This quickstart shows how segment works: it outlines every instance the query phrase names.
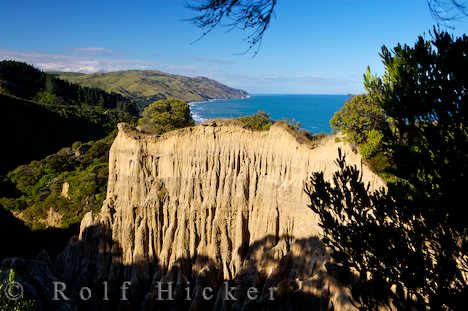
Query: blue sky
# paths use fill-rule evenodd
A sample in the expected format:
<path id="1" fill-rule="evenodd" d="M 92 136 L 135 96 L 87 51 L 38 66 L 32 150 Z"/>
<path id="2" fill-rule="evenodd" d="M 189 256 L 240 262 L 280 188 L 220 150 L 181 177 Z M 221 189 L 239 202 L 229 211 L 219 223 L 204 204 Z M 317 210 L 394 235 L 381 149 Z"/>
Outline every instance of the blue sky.
<path id="1" fill-rule="evenodd" d="M 378 54 L 382 45 L 393 47 L 397 42 L 413 44 L 419 34 L 427 33 L 435 25 L 425 0 L 279 0 L 275 16 L 269 29 L 264 37 L 262 46 L 257 56 L 252 58 L 252 53 L 240 55 L 247 47 L 242 41 L 248 34 L 241 31 L 226 32 L 223 28 L 217 29 L 197 42 L 192 44 L 203 32 L 184 20 L 192 16 L 192 12 L 184 7 L 184 0 L 40 0 L 0 0 L 0 59 L 15 59 L 25 61 L 45 70 L 57 70 L 90 72 L 132 69 L 153 69 L 189 76 L 206 76 L 231 86 L 244 89 L 251 93 L 343 94 L 363 92 L 362 76 L 369 64 L 373 72 L 382 73 L 383 69 Z M 455 30 L 449 30 L 456 36 L 468 31 L 468 17 L 451 23 Z"/>

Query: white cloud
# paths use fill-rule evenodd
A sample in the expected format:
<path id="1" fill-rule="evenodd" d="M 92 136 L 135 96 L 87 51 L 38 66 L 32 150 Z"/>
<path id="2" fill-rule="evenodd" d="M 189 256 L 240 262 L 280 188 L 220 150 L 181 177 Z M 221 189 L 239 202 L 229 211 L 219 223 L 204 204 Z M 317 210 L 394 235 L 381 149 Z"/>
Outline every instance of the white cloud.
<path id="1" fill-rule="evenodd" d="M 22 61 L 32 65 L 42 70 L 49 71 L 66 71 L 87 73 L 104 72 L 135 69 L 138 70 L 150 70 L 155 69 L 169 72 L 169 73 L 193 76 L 209 72 L 209 68 L 200 69 L 199 67 L 192 65 L 181 65 L 166 63 L 159 63 L 155 61 L 143 60 L 119 59 L 112 57 L 105 57 L 102 55 L 76 55 L 56 54 L 34 51 L 20 51 L 5 49 L 0 49 L 0 60 L 13 60 Z M 73 51 L 81 50 L 92 51 L 101 51 L 101 48 L 80 48 Z"/>
<path id="2" fill-rule="evenodd" d="M 67 71 L 87 73 L 115 71 L 133 69 L 151 69 L 155 67 L 153 62 L 138 60 L 129 60 L 125 59 L 121 60 L 117 59 L 108 59 L 99 57 L 66 55 L 31 51 L 17 51 L 5 49 L 0 49 L 0 60 L 13 60 L 22 61 L 33 65 L 42 70 L 51 71 Z"/>
<path id="3" fill-rule="evenodd" d="M 100 47 L 85 47 L 83 48 L 76 48 L 72 50 L 72 51 L 76 53 L 93 54 L 111 54 L 115 52 L 113 50 Z"/>
<path id="4" fill-rule="evenodd" d="M 362 77 L 338 77 L 322 75 L 285 75 L 278 73 L 245 74 L 229 72 L 222 66 L 218 64 L 211 66 L 202 66 L 174 64 L 147 60 L 117 59 L 113 57 L 102 55 L 75 55 L 55 54 L 33 51 L 18 51 L 6 49 L 0 49 L 0 60 L 13 60 L 22 61 L 33 65 L 40 69 L 48 71 L 63 71 L 89 73 L 114 71 L 134 69 L 139 70 L 159 70 L 170 73 L 191 76 L 203 76 L 211 78 L 229 86 L 246 90 L 252 93 L 299 93 L 334 94 L 359 93 L 363 92 Z"/>

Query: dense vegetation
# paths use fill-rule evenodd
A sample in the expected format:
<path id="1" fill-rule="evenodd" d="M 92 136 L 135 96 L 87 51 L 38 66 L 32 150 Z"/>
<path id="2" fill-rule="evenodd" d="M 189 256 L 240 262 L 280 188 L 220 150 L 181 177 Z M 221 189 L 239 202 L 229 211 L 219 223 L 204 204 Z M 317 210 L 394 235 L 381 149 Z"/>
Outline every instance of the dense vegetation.
<path id="1" fill-rule="evenodd" d="M 80 221 L 84 213 L 90 210 L 96 210 L 100 207 L 105 196 L 108 171 L 108 152 L 115 133 L 117 123 L 124 121 L 133 123 L 138 113 L 133 102 L 118 94 L 110 94 L 98 89 L 88 88 L 66 82 L 26 64 L 12 61 L 1 61 L 0 66 L 0 100 L 2 112 L 0 116 L 0 134 L 5 152 L 0 157 L 1 162 L 0 175 L 11 171 L 0 179 L 0 204 L 7 209 L 19 213 L 26 222 L 36 228 L 45 226 L 43 222 L 50 210 L 62 216 L 60 226 L 65 227 Z M 65 184 L 69 186 L 69 193 L 62 193 Z"/>
<path id="2" fill-rule="evenodd" d="M 413 47 L 397 45 L 392 52 L 384 46 L 381 54 L 386 71 L 382 78 L 367 74 L 364 81 L 369 94 L 351 100 L 335 119 L 335 124 L 346 131 L 361 148 L 370 142 L 372 152 L 383 152 L 391 165 L 395 177 L 385 190 L 368 191 L 368 186 L 363 183 L 361 173 L 356 167 L 348 166 L 345 157 L 340 154 L 337 162 L 339 169 L 331 182 L 325 181 L 323 173 L 314 173 L 307 191 L 311 199 L 311 208 L 318 213 L 324 233 L 324 241 L 333 251 L 337 275 L 344 284 L 351 287 L 353 296 L 361 305 L 361 309 L 374 309 L 387 305 L 402 310 L 439 310 L 443 309 L 460 310 L 465 307 L 468 288 L 465 279 L 468 268 L 468 227 L 465 214 L 468 203 L 466 192 L 468 168 L 468 134 L 466 106 L 468 98 L 468 37 L 454 38 L 448 34 L 435 32 L 433 41 L 426 41 L 421 36 Z M 372 143 L 376 135 L 378 143 Z"/>
<path id="3" fill-rule="evenodd" d="M 83 87 L 77 84 L 73 84 L 41 71 L 25 63 L 13 61 L 0 61 L 0 92 L 22 98 L 35 101 L 41 103 L 58 106 L 63 105 L 83 105 L 98 106 L 105 109 L 115 109 L 121 112 L 133 113 L 134 106 L 130 103 L 128 99 L 117 93 L 108 93 L 100 89 L 96 88 Z"/>
<path id="4" fill-rule="evenodd" d="M 58 79 L 24 63 L 3 60 L 0 64 L 0 108 L 2 112 L 0 116 L 0 137 L 5 151 L 0 156 L 0 174 L 4 174 L 17 166 L 56 152 L 61 148 L 71 144 L 76 141 L 85 141 L 101 139 L 115 129 L 117 123 L 124 120 L 130 122 L 138 115 L 133 103 L 117 94 L 109 94 L 97 89 L 84 88 Z"/>
<path id="5" fill-rule="evenodd" d="M 196 125 L 191 115 L 189 105 L 184 100 L 172 98 L 173 99 L 161 100 L 157 101 L 143 109 L 142 117 L 138 120 L 138 124 L 141 130 L 151 133 L 159 135 L 175 129 Z"/>
<path id="6" fill-rule="evenodd" d="M 60 227 L 65 228 L 80 221 L 85 213 L 89 211 L 99 211 L 105 198 L 108 175 L 108 162 L 109 150 L 116 133 L 114 130 L 106 137 L 97 141 L 91 141 L 84 143 L 78 141 L 54 154 L 43 159 L 19 166 L 7 174 L 8 181 L 13 184 L 17 194 L 16 196 L 0 198 L 0 202 L 6 209 L 21 213 L 21 217 L 36 229 L 46 226 L 42 220 L 47 217 L 50 210 L 62 216 Z M 160 135 L 168 131 L 182 127 L 194 125 L 190 112 L 188 104 L 184 101 L 177 99 L 171 99 L 156 102 L 144 109 L 139 125 L 143 130 Z"/>
<path id="7" fill-rule="evenodd" d="M 30 101 L 6 95 L 0 94 L 0 105 L 2 112 L 0 116 L 0 136 L 3 151 L 0 155 L 0 174 L 4 174 L 21 164 L 27 163 L 34 159 L 39 159 L 56 152 L 64 146 L 69 145 L 76 141 L 88 141 L 102 138 L 115 129 L 116 124 L 121 120 L 131 120 L 131 118 L 121 118 L 116 112 L 110 111 L 106 113 L 100 109 L 92 106 L 59 108 L 52 106 L 46 106 Z"/>
<path id="8" fill-rule="evenodd" d="M 38 161 L 33 161 L 27 165 L 22 165 L 8 173 L 7 177 L 19 193 L 19 197 L 7 198 L 0 198 L 0 203 L 7 209 L 22 213 L 22 217 L 27 223 L 32 224 L 35 229 L 46 226 L 38 220 L 46 218 L 49 210 L 59 213 L 62 217 L 60 226 L 65 228 L 80 221 L 85 213 L 91 210 L 95 211 L 99 210 L 105 197 L 108 174 L 108 155 L 110 147 L 115 135 L 115 130 L 105 138 L 98 141 L 91 141 L 86 143 L 76 142 L 70 147 L 63 148 L 57 153 Z"/>

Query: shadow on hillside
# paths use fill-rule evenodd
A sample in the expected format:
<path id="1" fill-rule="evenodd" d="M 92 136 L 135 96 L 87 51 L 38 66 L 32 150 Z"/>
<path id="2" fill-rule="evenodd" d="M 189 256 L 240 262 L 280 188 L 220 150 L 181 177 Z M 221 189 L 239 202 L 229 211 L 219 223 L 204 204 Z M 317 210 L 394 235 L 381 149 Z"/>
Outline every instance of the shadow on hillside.
<path id="1" fill-rule="evenodd" d="M 158 259 L 146 257 L 130 265 L 122 265 L 122 248 L 111 236 L 111 230 L 101 225 L 94 225 L 85 229 L 80 239 L 74 238 L 66 248 L 57 258 L 53 271 L 55 277 L 67 284 L 65 294 L 79 310 L 244 310 L 322 310 L 330 307 L 326 268 L 328 257 L 321 242 L 315 237 L 298 240 L 291 246 L 287 241 L 290 237 L 267 236 L 252 243 L 243 259 L 242 266 L 231 280 L 224 280 L 223 264 L 205 256 L 197 256 L 193 258 L 178 258 L 170 269 L 161 265 Z M 84 287 L 89 288 L 92 295 L 88 301 L 79 297 Z M 238 249 L 238 254 L 245 253 L 245 249 Z M 173 297 L 167 295 L 170 288 Z M 283 238 L 286 242 L 279 243 Z"/>
<path id="2" fill-rule="evenodd" d="M 99 139 L 105 137 L 110 131 L 105 125 L 94 123 L 85 116 L 79 116 L 78 112 L 74 112 L 75 106 L 71 105 L 63 109 L 62 113 L 68 112 L 66 116 L 61 115 L 58 111 L 53 110 L 53 104 L 49 107 L 1 93 L 0 94 L 0 107 L 3 111 L 0 115 L 0 141 L 2 141 L 2 146 L 3 152 L 0 153 L 0 175 L 5 174 L 19 165 L 26 164 L 35 159 L 40 159 L 59 151 L 62 147 L 71 145 L 76 141 L 89 141 Z M 61 109 L 58 105 L 55 109 Z"/>
<path id="3" fill-rule="evenodd" d="M 15 217 L 12 213 L 0 206 L 0 239 L 1 243 L 0 252 L 0 261 L 8 257 L 20 257 L 33 259 L 41 253 L 40 257 L 49 256 L 52 262 L 59 253 L 64 249 L 71 237 L 79 232 L 79 224 L 73 225 L 66 229 L 55 228 L 51 228 L 33 231 L 20 220 Z M 43 249 L 47 253 L 41 252 Z M 47 260 L 45 257 L 41 259 Z"/>

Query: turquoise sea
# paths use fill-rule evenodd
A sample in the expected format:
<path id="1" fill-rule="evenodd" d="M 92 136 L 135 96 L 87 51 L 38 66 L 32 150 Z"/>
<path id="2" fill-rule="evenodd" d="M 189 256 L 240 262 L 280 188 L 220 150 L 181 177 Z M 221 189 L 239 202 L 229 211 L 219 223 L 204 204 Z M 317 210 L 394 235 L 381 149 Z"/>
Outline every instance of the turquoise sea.
<path id="1" fill-rule="evenodd" d="M 301 127 L 306 129 L 313 133 L 330 132 L 331 130 L 329 122 L 334 113 L 340 109 L 348 97 L 348 95 L 286 95 L 251 95 L 250 97 L 242 99 L 218 100 L 190 103 L 191 112 L 196 122 L 199 123 L 211 118 L 234 118 L 253 114 L 261 110 L 267 112 L 275 120 L 289 120 L 293 119 L 301 124 Z"/>

